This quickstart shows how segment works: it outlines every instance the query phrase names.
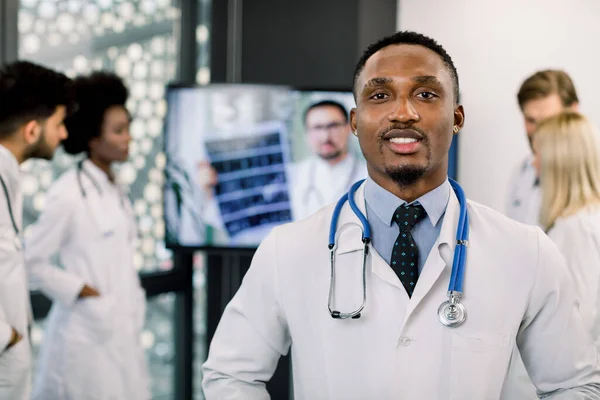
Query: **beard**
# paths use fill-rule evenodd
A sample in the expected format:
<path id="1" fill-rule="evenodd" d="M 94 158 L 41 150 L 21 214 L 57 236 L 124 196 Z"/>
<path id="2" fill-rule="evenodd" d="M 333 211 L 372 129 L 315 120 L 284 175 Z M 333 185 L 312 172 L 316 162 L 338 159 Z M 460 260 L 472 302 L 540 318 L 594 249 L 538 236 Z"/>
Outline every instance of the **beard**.
<path id="1" fill-rule="evenodd" d="M 320 158 L 326 161 L 328 161 L 336 159 L 341 156 L 342 152 L 341 150 L 336 150 L 328 154 L 327 152 L 326 154 L 320 153 L 319 156 Z"/>
<path id="2" fill-rule="evenodd" d="M 29 147 L 26 151 L 26 159 L 31 158 L 37 158 L 47 160 L 52 160 L 54 153 L 54 149 L 47 143 L 44 130 L 43 129 L 37 142 Z"/>
<path id="3" fill-rule="evenodd" d="M 429 170 L 431 166 L 431 151 L 426 135 L 422 140 L 427 152 L 426 157 L 426 165 L 412 164 L 384 165 L 384 170 L 387 176 L 391 178 L 400 188 L 404 188 L 412 186 L 418 182 Z M 383 157 L 383 134 L 379 138 L 380 144 L 380 148 L 379 146 L 380 153 Z"/>
<path id="4" fill-rule="evenodd" d="M 405 187 L 409 187 L 417 183 L 423 176 L 427 172 L 427 168 L 422 166 L 414 165 L 398 165 L 394 166 L 385 166 L 385 173 L 399 186 L 403 188 Z"/>

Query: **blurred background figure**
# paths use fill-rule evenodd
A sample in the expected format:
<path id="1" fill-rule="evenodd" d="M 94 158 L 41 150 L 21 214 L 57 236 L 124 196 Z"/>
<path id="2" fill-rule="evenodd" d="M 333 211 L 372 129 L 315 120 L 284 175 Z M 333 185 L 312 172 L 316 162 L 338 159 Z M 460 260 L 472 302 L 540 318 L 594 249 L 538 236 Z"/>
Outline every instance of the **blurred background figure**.
<path id="1" fill-rule="evenodd" d="M 579 299 L 579 310 L 595 341 L 600 346 L 600 156 L 600 143 L 597 130 L 586 117 L 570 110 L 541 123 L 533 138 L 534 165 L 540 175 L 541 190 L 542 196 L 540 220 L 544 228 L 557 245 L 566 259 Z"/>
<path id="2" fill-rule="evenodd" d="M 113 165 L 128 160 L 130 137 L 130 115 L 125 105 L 129 92 L 120 78 L 109 73 L 98 72 L 78 78 L 74 82 L 78 111 L 65 122 L 72 135 L 62 144 L 69 154 L 83 153 L 87 156 L 59 178 L 50 189 L 46 206 L 27 239 L 26 262 L 29 269 L 31 286 L 54 300 L 34 382 L 33 398 L 47 400 L 70 399 L 150 399 L 145 357 L 139 339 L 144 322 L 146 301 L 133 260 L 137 231 L 132 208 L 125 189 L 116 182 Z M 59 255 L 63 268 L 56 266 L 52 259 Z"/>
<path id="3" fill-rule="evenodd" d="M 304 218 L 312 214 L 328 204 L 336 202 L 342 194 L 346 192 L 353 183 L 366 177 L 366 165 L 363 159 L 359 159 L 348 151 L 351 130 L 348 120 L 348 112 L 341 103 L 331 100 L 324 100 L 309 106 L 304 115 L 304 124 L 306 132 L 306 138 L 312 152 L 312 156 L 292 167 L 291 172 L 291 191 L 292 211 L 295 220 Z"/>
<path id="4" fill-rule="evenodd" d="M 539 122 L 544 119 L 555 115 L 567 109 L 577 110 L 579 103 L 577 93 L 572 80 L 566 72 L 558 70 L 545 70 L 537 72 L 525 80 L 522 84 L 517 95 L 519 106 L 523 116 L 528 142 L 531 148 L 533 135 Z M 520 164 L 513 174 L 509 191 L 507 210 L 507 215 L 520 222 L 533 225 L 540 225 L 539 217 L 540 201 L 539 179 L 536 171 L 532 164 L 532 156 L 530 155 Z"/>
<path id="5" fill-rule="evenodd" d="M 50 160 L 61 140 L 67 137 L 64 119 L 73 106 L 70 94 L 70 80 L 64 75 L 35 64 L 24 62 L 14 62 L 0 68 L 0 187 L 0 292 L 0 399 L 25 400 L 30 399 L 31 379 L 31 343 L 29 333 L 32 318 L 26 272 L 23 262 L 22 234 L 23 230 L 23 199 L 20 164 L 31 158 Z"/>

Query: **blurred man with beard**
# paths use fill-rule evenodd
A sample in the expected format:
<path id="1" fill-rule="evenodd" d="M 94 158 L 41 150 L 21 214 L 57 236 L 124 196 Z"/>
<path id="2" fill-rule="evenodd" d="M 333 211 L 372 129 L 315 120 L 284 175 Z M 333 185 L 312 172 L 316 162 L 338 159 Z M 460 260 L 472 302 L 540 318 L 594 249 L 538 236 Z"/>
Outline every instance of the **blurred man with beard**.
<path id="1" fill-rule="evenodd" d="M 0 68 L 0 187 L 0 302 L 0 399 L 23 400 L 30 398 L 31 347 L 28 332 L 31 319 L 31 311 L 26 273 L 24 265 L 22 239 L 22 198 L 19 165 L 30 158 L 51 159 L 57 147 L 68 135 L 63 121 L 73 107 L 71 80 L 62 74 L 28 62 L 14 62 Z"/>
<path id="2" fill-rule="evenodd" d="M 331 100 L 325 100 L 311 105 L 305 112 L 304 119 L 308 143 L 314 155 L 294 167 L 291 180 L 291 195 L 293 216 L 295 220 L 305 218 L 325 206 L 338 200 L 341 195 L 346 192 L 353 183 L 366 177 L 366 166 L 363 159 L 358 159 L 348 151 L 348 144 L 351 132 L 347 111 L 342 104 Z"/>

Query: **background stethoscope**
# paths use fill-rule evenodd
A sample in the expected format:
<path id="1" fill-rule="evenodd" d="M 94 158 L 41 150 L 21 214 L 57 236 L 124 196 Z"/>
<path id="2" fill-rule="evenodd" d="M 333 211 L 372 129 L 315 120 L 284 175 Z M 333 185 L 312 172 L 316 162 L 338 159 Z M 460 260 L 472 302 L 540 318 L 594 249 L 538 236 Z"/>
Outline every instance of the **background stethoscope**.
<path id="1" fill-rule="evenodd" d="M 309 174 L 308 179 L 308 185 L 305 190 L 303 198 L 304 204 L 309 204 L 310 198 L 312 196 L 316 196 L 319 206 L 325 206 L 326 202 L 324 197 L 315 184 L 317 178 L 316 173 L 316 160 L 312 160 L 310 166 Z M 352 157 L 352 166 L 349 174 L 344 184 L 343 188 L 344 190 L 350 186 L 357 172 L 358 168 L 358 161 L 356 157 Z M 349 153 L 346 157 L 351 157 Z"/>
<path id="2" fill-rule="evenodd" d="M 336 319 L 359 319 L 366 304 L 366 264 L 369 245 L 371 241 L 371 233 L 370 226 L 365 216 L 360 210 L 356 204 L 354 197 L 355 192 L 364 180 L 361 180 L 352 185 L 350 189 L 338 202 L 334 210 L 331 222 L 328 247 L 330 251 L 331 272 L 328 305 L 330 315 Z M 363 243 L 362 278 L 363 301 L 360 307 L 352 312 L 345 313 L 332 309 L 332 304 L 335 287 L 335 265 L 336 235 L 337 225 L 342 208 L 347 200 L 352 210 L 361 222 L 363 231 L 362 238 Z M 460 326 L 466 319 L 466 310 L 461 301 L 464 272 L 469 235 L 469 220 L 465 195 L 459 184 L 453 180 L 448 179 L 459 201 L 460 210 L 456 236 L 456 245 L 448 291 L 448 300 L 441 304 L 438 309 L 438 317 L 443 325 L 450 327 Z"/>
<path id="3" fill-rule="evenodd" d="M 14 245 L 17 250 L 21 250 L 23 248 L 21 234 L 14 217 L 11 200 L 9 194 L 8 189 L 4 180 L 0 174 L 0 182 L 3 188 L 4 193 L 6 200 L 10 217 L 13 227 L 15 234 Z"/>
<path id="4" fill-rule="evenodd" d="M 77 166 L 77 179 L 79 188 L 83 198 L 86 199 L 87 197 L 87 193 L 82 182 L 82 175 L 85 175 L 95 188 L 98 194 L 102 197 L 103 193 L 102 189 L 96 180 L 86 169 L 83 164 L 85 159 L 78 161 Z M 129 214 L 133 224 L 135 225 L 135 217 L 132 211 L 127 208 L 126 204 L 125 197 L 129 197 L 124 194 L 121 194 L 121 200 L 120 198 L 121 205 L 125 211 Z M 130 240 L 133 240 L 133 235 L 130 235 Z M 90 213 L 94 212 L 90 208 Z M 131 202 L 131 199 L 127 199 Z"/>

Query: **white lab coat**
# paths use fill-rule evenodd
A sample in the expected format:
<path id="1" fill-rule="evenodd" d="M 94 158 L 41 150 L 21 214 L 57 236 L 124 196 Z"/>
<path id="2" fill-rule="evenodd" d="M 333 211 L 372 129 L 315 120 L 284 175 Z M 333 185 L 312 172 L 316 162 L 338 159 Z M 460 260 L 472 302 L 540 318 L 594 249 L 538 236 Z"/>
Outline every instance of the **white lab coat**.
<path id="1" fill-rule="evenodd" d="M 533 158 L 530 156 L 523 161 L 513 173 L 511 177 L 508 200 L 506 207 L 506 214 L 511 218 L 517 221 L 530 225 L 534 225 L 541 226 L 540 221 L 541 191 L 539 185 L 535 185 L 537 178 L 537 173 L 533 164 Z"/>
<path id="2" fill-rule="evenodd" d="M 362 158 L 359 159 L 350 153 L 346 158 L 334 166 L 330 166 L 327 162 L 317 157 L 311 157 L 290 167 L 290 192 L 292 211 L 294 220 L 304 219 L 327 205 L 337 201 L 356 181 L 366 178 L 367 174 L 366 164 Z"/>
<path id="3" fill-rule="evenodd" d="M 566 260 L 569 273 L 575 285 L 579 303 L 579 309 L 585 323 L 592 335 L 598 347 L 600 348 L 600 209 L 583 210 L 572 216 L 557 219 L 553 227 L 549 232 L 549 236 L 557 245 Z"/>
<path id="4" fill-rule="evenodd" d="M 600 397 L 600 369 L 597 352 L 577 312 L 574 291 L 566 274 L 564 262 L 555 246 L 538 228 L 523 226 L 477 203 L 469 202 L 470 238 L 465 274 L 463 303 L 468 313 L 467 321 L 458 328 L 447 328 L 438 321 L 438 306 L 445 301 L 451 269 L 459 207 L 456 196 L 451 194 L 440 234 L 427 259 L 412 298 L 408 297 L 397 276 L 371 246 L 367 263 L 367 306 L 359 320 L 334 320 L 327 311 L 330 270 L 327 244 L 333 205 L 307 219 L 275 228 L 260 246 L 239 290 L 225 310 L 212 342 L 207 362 L 203 366 L 206 399 L 267 399 L 264 382 L 269 380 L 280 356 L 291 348 L 295 400 L 423 399 L 480 400 L 508 398 L 502 394 L 515 344 L 519 346 L 525 363 L 539 391 L 553 399 L 583 400 Z M 358 219 L 346 204 L 341 213 L 338 227 L 347 226 L 338 236 L 335 308 L 349 311 L 359 306 L 362 300 L 361 277 L 362 246 L 360 228 Z M 364 214 L 364 191 L 361 187 L 355 196 Z"/>
<path id="5" fill-rule="evenodd" d="M 49 190 L 45 209 L 26 240 L 26 260 L 32 288 L 40 290 L 54 301 L 49 317 L 34 382 L 33 399 L 47 400 L 94 399 L 125 399 L 146 400 L 150 398 L 145 358 L 139 339 L 145 319 L 145 296 L 133 265 L 134 245 L 136 237 L 135 221 L 130 202 L 122 190 L 110 182 L 105 174 L 87 159 L 83 164 L 93 181 L 84 172 L 80 175 L 85 198 L 78 183 L 76 169 L 65 172 Z M 85 283 L 100 291 L 100 297 L 78 299 L 78 295 Z M 52 258 L 57 253 L 65 269 L 53 265 Z"/>
<path id="6" fill-rule="evenodd" d="M 15 246 L 16 234 L 10 216 L 7 201 L 3 190 L 0 186 L 0 400 L 24 400 L 29 399 L 31 374 L 31 346 L 28 333 L 28 327 L 31 320 L 31 312 L 29 294 L 22 250 Z M 20 187 L 20 175 L 18 162 L 12 154 L 0 144 L 0 173 L 7 186 L 13 213 L 18 229 L 22 232 L 22 195 Z M 23 336 L 22 340 L 8 350 L 4 350 L 11 339 L 13 326 Z"/>

